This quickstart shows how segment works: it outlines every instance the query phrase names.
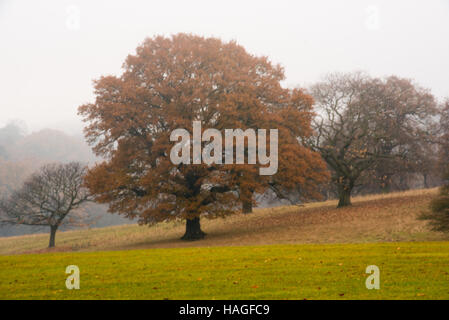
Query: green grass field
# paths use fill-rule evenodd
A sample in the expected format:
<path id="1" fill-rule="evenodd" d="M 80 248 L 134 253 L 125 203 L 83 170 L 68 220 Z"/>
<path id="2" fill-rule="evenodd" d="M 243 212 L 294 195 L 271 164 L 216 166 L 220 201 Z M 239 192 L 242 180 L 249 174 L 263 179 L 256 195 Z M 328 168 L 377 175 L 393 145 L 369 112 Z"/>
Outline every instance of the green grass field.
<path id="1" fill-rule="evenodd" d="M 437 190 L 427 189 L 388 194 L 354 197 L 352 207 L 336 209 L 336 201 L 310 203 L 302 207 L 290 206 L 266 209 L 257 209 L 250 215 L 237 214 L 226 219 L 202 220 L 202 228 L 208 235 L 203 241 L 187 242 L 179 240 L 184 231 L 184 224 L 179 222 L 159 224 L 151 227 L 132 225 L 58 232 L 56 239 L 56 248 L 48 249 L 48 233 L 42 234 L 0 238 L 0 299 L 449 299 L 449 249 L 448 234 L 433 232 L 419 216 L 427 209 Z M 68 290 L 65 285 L 67 265 L 76 265 L 80 268 L 81 290 Z M 364 272 L 369 264 L 380 267 L 380 290 L 368 290 L 364 284 L 368 275 Z"/>
<path id="2" fill-rule="evenodd" d="M 449 242 L 419 242 L 411 243 L 345 244 L 313 245 L 276 245 L 229 247 L 177 248 L 97 252 L 64 253 L 0 256 L 0 299 L 7 299 L 449 299 Z M 80 290 L 68 290 L 65 286 L 65 270 L 67 265 L 77 265 L 80 270 Z M 364 271 L 368 265 L 377 265 L 380 269 L 380 290 L 368 290 L 365 285 L 367 275 Z"/>

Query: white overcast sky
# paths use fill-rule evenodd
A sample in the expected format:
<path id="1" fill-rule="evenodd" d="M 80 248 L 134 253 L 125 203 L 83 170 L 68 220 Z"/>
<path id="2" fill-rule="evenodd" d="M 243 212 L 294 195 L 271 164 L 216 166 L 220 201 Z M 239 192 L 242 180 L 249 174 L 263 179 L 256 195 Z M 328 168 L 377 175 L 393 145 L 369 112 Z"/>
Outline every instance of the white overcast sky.
<path id="1" fill-rule="evenodd" d="M 169 35 L 180 31 L 235 40 L 253 54 L 269 56 L 271 60 L 284 66 L 287 78 L 285 86 L 305 86 L 316 81 L 327 72 L 364 70 L 375 76 L 397 75 L 402 77 L 413 78 L 440 98 L 449 96 L 449 0 L 419 0 L 367 1 L 361 0 L 253 1 L 249 0 L 205 1 L 110 1 L 67 1 L 63 0 L 43 1 L 0 0 L 0 126 L 14 119 L 24 120 L 31 132 L 46 127 L 66 130 L 70 133 L 80 132 L 82 125 L 76 113 L 79 105 L 93 100 L 92 80 L 107 74 L 119 74 L 124 60 L 146 37 L 160 34 Z"/>

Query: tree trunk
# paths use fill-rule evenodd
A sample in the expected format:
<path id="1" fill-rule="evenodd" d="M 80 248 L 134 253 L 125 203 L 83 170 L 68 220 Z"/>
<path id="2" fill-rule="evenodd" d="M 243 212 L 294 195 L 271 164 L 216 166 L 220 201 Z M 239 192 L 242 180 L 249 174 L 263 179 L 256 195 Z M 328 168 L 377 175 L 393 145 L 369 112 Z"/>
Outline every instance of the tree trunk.
<path id="1" fill-rule="evenodd" d="M 201 230 L 200 223 L 200 219 L 201 218 L 197 217 L 195 218 L 186 220 L 186 229 L 185 233 L 181 239 L 184 240 L 190 241 L 199 240 L 204 238 L 206 234 Z"/>
<path id="2" fill-rule="evenodd" d="M 245 200 L 247 201 L 243 201 L 242 206 L 242 212 L 245 214 L 252 213 L 253 211 L 253 205 L 251 200 Z"/>
<path id="3" fill-rule="evenodd" d="M 353 188 L 352 186 L 343 185 L 338 187 L 338 191 L 339 201 L 337 207 L 338 208 L 339 208 L 352 205 L 351 204 L 351 192 Z"/>
<path id="4" fill-rule="evenodd" d="M 242 212 L 245 214 L 252 213 L 253 211 L 253 201 L 252 203 L 253 197 L 253 193 L 254 193 L 251 189 L 247 188 L 242 188 L 240 197 L 242 204 Z"/>
<path id="5" fill-rule="evenodd" d="M 423 174 L 424 182 L 424 188 L 429 188 L 428 180 L 428 176 L 427 174 Z"/>
<path id="6" fill-rule="evenodd" d="M 51 230 L 50 229 L 50 233 L 49 248 L 51 248 L 55 246 L 55 239 L 57 228 L 57 226 L 50 226 Z"/>

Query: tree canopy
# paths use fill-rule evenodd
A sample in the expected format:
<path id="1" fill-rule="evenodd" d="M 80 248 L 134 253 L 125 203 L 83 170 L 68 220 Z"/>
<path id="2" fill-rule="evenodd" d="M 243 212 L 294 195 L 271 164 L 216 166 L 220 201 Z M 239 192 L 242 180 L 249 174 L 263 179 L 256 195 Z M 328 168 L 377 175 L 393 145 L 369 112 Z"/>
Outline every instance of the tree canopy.
<path id="1" fill-rule="evenodd" d="M 373 170 L 383 171 L 388 170 L 388 164 L 394 163 L 394 167 L 410 166 L 414 163 L 418 163 L 425 151 L 433 131 L 428 129 L 435 125 L 433 117 L 436 113 L 436 101 L 430 93 L 407 79 L 403 79 L 393 76 L 384 79 L 372 78 L 362 73 L 357 72 L 349 74 L 330 74 L 322 81 L 312 87 L 311 91 L 316 100 L 316 109 L 317 115 L 313 124 L 316 133 L 309 142 L 311 147 L 319 152 L 328 165 L 332 172 L 332 180 L 337 187 L 339 198 L 339 207 L 350 205 L 350 196 L 353 189 L 364 175 Z"/>

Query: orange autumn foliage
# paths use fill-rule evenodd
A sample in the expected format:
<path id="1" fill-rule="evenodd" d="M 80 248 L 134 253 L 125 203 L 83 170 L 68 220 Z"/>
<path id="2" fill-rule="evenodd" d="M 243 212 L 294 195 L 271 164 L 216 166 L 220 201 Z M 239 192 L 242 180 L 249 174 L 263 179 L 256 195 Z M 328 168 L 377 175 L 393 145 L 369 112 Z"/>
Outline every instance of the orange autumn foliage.
<path id="1" fill-rule="evenodd" d="M 270 188 L 280 194 L 295 190 L 305 199 L 318 197 L 317 185 L 327 179 L 326 168 L 319 155 L 304 147 L 300 141 L 311 136 L 312 98 L 299 89 L 284 89 L 279 82 L 284 79 L 283 68 L 273 64 L 265 57 L 257 57 L 247 53 L 243 47 L 232 41 L 225 43 L 218 39 L 184 34 L 178 34 L 168 38 L 160 36 L 146 39 L 137 49 L 135 54 L 128 56 L 123 66 L 124 72 L 120 77 L 107 76 L 95 81 L 95 102 L 80 106 L 79 112 L 87 124 L 85 134 L 95 153 L 107 160 L 91 169 L 86 178 L 86 184 L 98 202 L 109 204 L 109 210 L 130 217 L 137 217 L 142 225 L 175 219 L 186 219 L 188 223 L 195 220 L 199 231 L 199 217 L 220 217 L 241 210 L 242 202 L 251 201 L 253 192 L 263 192 Z M 172 131 L 182 127 L 192 133 L 192 122 L 201 120 L 203 130 L 214 127 L 222 132 L 226 129 L 279 129 L 279 171 L 273 176 L 259 176 L 259 165 L 173 164 L 170 160 L 170 151 L 174 144 L 169 138 Z M 189 238 L 201 238 L 205 234 L 199 233 Z"/>

